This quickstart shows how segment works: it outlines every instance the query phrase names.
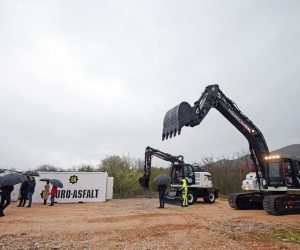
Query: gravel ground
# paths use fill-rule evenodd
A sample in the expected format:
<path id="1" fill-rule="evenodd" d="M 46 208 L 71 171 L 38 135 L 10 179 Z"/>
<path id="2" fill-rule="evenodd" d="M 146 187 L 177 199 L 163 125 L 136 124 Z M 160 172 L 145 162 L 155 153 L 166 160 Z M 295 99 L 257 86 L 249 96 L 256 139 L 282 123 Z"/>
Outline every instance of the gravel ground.
<path id="1" fill-rule="evenodd" d="M 138 198 L 134 199 L 113 200 L 101 203 L 77 204 L 57 204 L 53 207 L 35 204 L 30 208 L 17 208 L 14 202 L 6 210 L 6 216 L 0 218 L 0 249 L 294 249 L 300 249 L 300 241 L 297 237 L 282 235 L 278 232 L 290 230 L 300 236 L 300 215 L 272 216 L 261 210 L 243 211 L 233 210 L 228 206 L 227 201 L 219 200 L 214 204 L 207 204 L 200 202 L 187 208 L 167 204 L 165 209 L 157 209 L 158 199 L 148 199 Z"/>

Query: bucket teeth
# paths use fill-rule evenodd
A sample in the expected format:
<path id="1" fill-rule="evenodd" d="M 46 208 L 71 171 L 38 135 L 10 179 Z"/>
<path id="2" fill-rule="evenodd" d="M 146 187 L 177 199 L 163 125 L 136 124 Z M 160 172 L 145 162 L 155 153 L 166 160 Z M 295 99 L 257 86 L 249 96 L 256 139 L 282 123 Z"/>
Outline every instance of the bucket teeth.
<path id="1" fill-rule="evenodd" d="M 189 123 L 193 120 L 194 116 L 194 112 L 192 107 L 187 102 L 183 102 L 171 109 L 167 112 L 164 118 L 162 140 L 174 137 L 178 134 L 179 136 L 181 132 L 181 130 L 182 126 L 188 126 Z"/>

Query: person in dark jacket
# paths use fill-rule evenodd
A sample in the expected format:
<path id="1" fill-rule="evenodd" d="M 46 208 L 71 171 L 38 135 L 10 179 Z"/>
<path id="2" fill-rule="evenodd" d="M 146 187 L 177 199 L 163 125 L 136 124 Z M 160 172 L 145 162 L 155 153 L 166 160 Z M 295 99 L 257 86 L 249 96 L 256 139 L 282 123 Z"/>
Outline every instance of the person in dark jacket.
<path id="1" fill-rule="evenodd" d="M 8 186 L 2 186 L 1 189 L 2 192 L 1 193 L 0 210 L 0 217 L 4 216 L 5 214 L 3 212 L 8 205 L 10 204 L 11 200 L 11 194 L 14 189 L 14 187 L 10 185 L 6 185 Z"/>
<path id="2" fill-rule="evenodd" d="M 165 185 L 158 185 L 158 188 L 157 188 L 159 195 L 159 204 L 160 204 L 159 208 L 164 208 L 165 200 L 165 193 L 167 189 L 167 186 Z"/>
<path id="3" fill-rule="evenodd" d="M 27 189 L 28 193 L 28 197 L 29 203 L 27 207 L 31 207 L 32 203 L 32 197 L 35 190 L 35 184 L 36 186 L 35 178 L 33 177 L 31 177 L 31 179 L 28 183 L 28 187 Z"/>
<path id="4" fill-rule="evenodd" d="M 21 185 L 20 190 L 20 201 L 18 206 L 16 207 L 22 207 L 20 206 L 24 207 L 25 206 L 28 194 L 28 183 L 30 180 L 29 181 L 29 176 L 26 176 L 26 178 Z"/>

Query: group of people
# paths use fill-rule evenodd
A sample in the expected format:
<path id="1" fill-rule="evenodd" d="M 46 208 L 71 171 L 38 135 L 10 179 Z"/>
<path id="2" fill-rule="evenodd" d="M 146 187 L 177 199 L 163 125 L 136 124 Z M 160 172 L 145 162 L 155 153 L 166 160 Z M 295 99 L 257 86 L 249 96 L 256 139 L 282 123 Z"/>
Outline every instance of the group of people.
<path id="1" fill-rule="evenodd" d="M 36 182 L 35 181 L 35 177 L 31 176 L 26 176 L 24 181 L 22 182 L 19 193 L 19 203 L 16 207 L 24 207 L 26 204 L 27 199 L 29 204 L 25 207 L 31 207 L 32 205 L 32 198 L 35 191 Z M 11 202 L 11 194 L 14 189 L 14 186 L 10 185 L 4 185 L 6 186 L 1 186 L 0 190 L 1 190 L 0 212 L 0 217 L 4 216 L 4 210 L 8 207 Z M 51 191 L 50 190 L 50 184 L 49 180 L 47 180 L 43 190 L 42 193 L 42 197 L 44 201 L 45 206 L 50 195 L 50 206 L 54 206 L 56 194 L 57 194 L 57 187 L 53 185 Z"/>
<path id="2" fill-rule="evenodd" d="M 24 207 L 26 203 L 26 202 L 28 198 L 28 203 L 27 207 L 31 207 L 32 203 L 32 200 L 33 194 L 35 190 L 36 183 L 35 181 L 35 177 L 26 176 L 26 178 L 21 185 L 19 193 L 20 197 L 20 201 L 18 206 L 16 207 Z"/>

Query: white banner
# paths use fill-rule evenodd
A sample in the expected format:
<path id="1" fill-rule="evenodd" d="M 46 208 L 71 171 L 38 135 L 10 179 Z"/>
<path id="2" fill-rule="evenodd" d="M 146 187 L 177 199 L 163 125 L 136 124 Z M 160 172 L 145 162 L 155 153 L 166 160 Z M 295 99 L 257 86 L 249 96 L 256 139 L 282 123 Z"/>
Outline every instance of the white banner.
<path id="1" fill-rule="evenodd" d="M 89 202 L 97 202 L 106 200 L 106 193 L 108 174 L 105 172 L 39 172 L 40 177 L 35 177 L 36 183 L 35 191 L 33 197 L 33 203 L 43 203 L 43 199 L 41 195 L 42 192 L 46 183 L 47 182 L 39 180 L 43 178 L 56 179 L 60 180 L 63 184 L 63 188 L 59 188 L 56 196 L 55 201 L 59 203 L 66 203 Z M 50 192 L 52 187 L 50 183 Z M 48 201 L 50 203 L 50 196 Z"/>

